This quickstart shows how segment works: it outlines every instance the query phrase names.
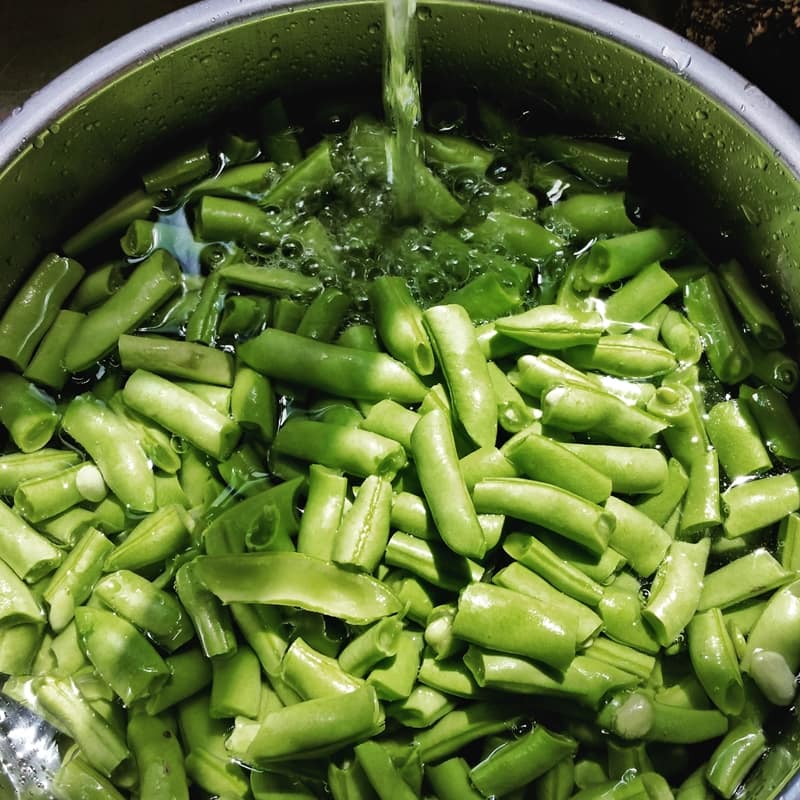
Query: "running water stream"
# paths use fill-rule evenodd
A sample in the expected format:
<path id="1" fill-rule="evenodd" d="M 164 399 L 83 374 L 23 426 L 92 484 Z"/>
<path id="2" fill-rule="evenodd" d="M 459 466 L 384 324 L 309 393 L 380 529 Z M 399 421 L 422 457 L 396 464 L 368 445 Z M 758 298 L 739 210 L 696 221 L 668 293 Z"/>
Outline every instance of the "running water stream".
<path id="1" fill-rule="evenodd" d="M 420 153 L 420 141 L 419 132 L 421 113 L 418 47 L 416 19 L 416 0 L 385 0 L 385 27 L 383 86 L 383 97 L 386 119 L 390 133 L 386 146 L 387 152 L 388 180 L 392 195 L 393 214 L 396 222 L 404 222 L 414 216 L 415 173 Z"/>

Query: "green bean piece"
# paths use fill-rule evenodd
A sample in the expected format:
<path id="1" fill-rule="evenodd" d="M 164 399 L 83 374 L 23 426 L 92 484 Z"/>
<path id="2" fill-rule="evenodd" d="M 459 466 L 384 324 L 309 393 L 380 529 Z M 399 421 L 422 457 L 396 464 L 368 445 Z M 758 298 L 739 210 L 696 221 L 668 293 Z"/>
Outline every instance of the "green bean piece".
<path id="1" fill-rule="evenodd" d="M 401 634 L 397 644 L 397 652 L 373 668 L 366 679 L 375 689 L 380 700 L 396 702 L 410 697 L 415 685 L 421 661 L 421 653 L 423 645 L 423 639 L 419 634 L 404 630 Z"/>
<path id="2" fill-rule="evenodd" d="M 647 405 L 647 411 L 671 424 L 663 431 L 663 436 L 672 456 L 678 459 L 689 474 L 695 462 L 702 460 L 707 454 L 710 444 L 702 417 L 702 410 L 697 404 L 691 389 L 680 383 L 659 386 L 654 396 Z"/>
<path id="3" fill-rule="evenodd" d="M 660 335 L 666 345 L 670 349 L 681 364 L 694 364 L 698 362 L 704 350 L 703 342 L 697 328 L 680 312 L 670 309 L 661 324 Z"/>
<path id="4" fill-rule="evenodd" d="M 641 332 L 638 323 L 643 323 L 646 317 L 659 307 L 678 287 L 672 276 L 663 269 L 657 261 L 646 266 L 627 281 L 604 301 L 604 315 L 609 334 L 622 334 L 632 329 L 637 333 Z"/>
<path id="5" fill-rule="evenodd" d="M 408 452 L 411 448 L 411 435 L 415 426 L 419 420 L 420 415 L 391 400 L 381 400 L 370 408 L 366 416 L 360 424 L 363 429 L 386 437 L 400 443 Z"/>
<path id="6" fill-rule="evenodd" d="M 340 618 L 355 624 L 365 624 L 400 611 L 400 605 L 394 594 L 381 583 L 365 574 L 353 573 L 337 565 L 298 553 L 282 552 L 271 552 L 229 556 L 202 556 L 195 559 L 193 566 L 200 581 L 225 603 L 263 603 L 294 606 Z"/>
<path id="7" fill-rule="evenodd" d="M 713 372 L 721 381 L 732 384 L 739 383 L 751 373 L 753 365 L 747 345 L 734 318 L 729 305 L 716 276 L 710 273 L 687 284 L 684 291 L 684 298 L 688 318 L 697 328 L 704 340 L 707 356 Z"/>
<path id="8" fill-rule="evenodd" d="M 503 542 L 503 550 L 516 560 L 535 572 L 565 594 L 589 606 L 597 606 L 603 595 L 603 588 L 579 569 L 556 555 L 552 550 L 534 537 L 520 533 L 510 533 Z"/>
<path id="9" fill-rule="evenodd" d="M 716 449 L 722 466 L 731 481 L 750 475 L 769 470 L 772 465 L 769 455 L 761 439 L 755 420 L 744 400 L 729 400 L 714 405 L 709 411 L 707 425 L 709 436 Z"/>
<path id="10" fill-rule="evenodd" d="M 670 458 L 668 464 L 668 477 L 662 489 L 658 492 L 636 504 L 636 508 L 659 525 L 664 526 L 679 506 L 687 490 L 689 483 L 689 477 L 677 459 Z"/>
<path id="11" fill-rule="evenodd" d="M 653 654 L 658 653 L 659 645 L 649 627 L 644 624 L 642 616 L 643 603 L 640 597 L 640 585 L 638 580 L 628 573 L 620 573 L 610 585 L 603 587 L 603 596 L 598 605 L 597 610 L 603 622 L 605 634 L 615 640 L 646 653 Z"/>
<path id="12" fill-rule="evenodd" d="M 333 761 L 329 764 L 327 780 L 329 790 L 335 800 L 381 800 L 374 791 L 363 769 L 358 761 L 350 761 L 340 768 Z M 266 795 L 263 800 L 268 800 Z"/>
<path id="13" fill-rule="evenodd" d="M 495 363 L 490 361 L 487 365 L 496 401 L 498 422 L 501 428 L 510 433 L 517 433 L 535 423 L 535 412 L 525 401 L 506 375 Z"/>
<path id="14" fill-rule="evenodd" d="M 458 167 L 482 176 L 494 158 L 492 151 L 484 148 L 465 138 L 449 134 L 434 134 L 426 132 L 423 136 L 426 160 L 434 165 L 449 168 Z"/>
<path id="15" fill-rule="evenodd" d="M 667 556 L 658 569 L 642 616 L 651 627 L 659 643 L 665 648 L 672 643 L 691 620 L 697 610 L 704 610 L 700 595 L 704 590 L 703 577 L 710 548 L 710 540 L 706 538 L 694 543 L 676 541 L 671 544 Z"/>
<path id="16" fill-rule="evenodd" d="M 93 768 L 82 756 L 80 749 L 76 746 L 72 746 L 64 756 L 61 764 L 53 777 L 52 789 L 56 797 L 60 800 L 68 800 L 74 797 L 80 797 L 86 800 L 124 800 L 123 796 L 108 779 Z"/>
<path id="17" fill-rule="evenodd" d="M 723 526 L 726 536 L 734 537 L 746 534 L 777 522 L 790 513 L 797 511 L 800 507 L 800 472 L 792 472 L 750 481 L 732 486 L 721 495 L 725 516 Z"/>
<path id="18" fill-rule="evenodd" d="M 271 160 L 281 163 L 295 164 L 302 160 L 303 156 L 302 149 L 295 131 L 292 127 L 281 96 L 276 96 L 261 106 L 257 112 L 257 119 L 259 138 L 262 148 Z"/>
<path id="19" fill-rule="evenodd" d="M 437 529 L 443 540 L 452 551 L 468 558 L 482 558 L 486 551 L 485 537 L 460 470 L 449 420 L 443 411 L 431 411 L 421 417 L 414 429 L 411 439 L 413 457 L 426 500 Z"/>
<path id="20" fill-rule="evenodd" d="M 363 685 L 363 681 L 345 671 L 336 659 L 319 652 L 298 636 L 286 650 L 281 663 L 281 676 L 292 689 L 304 700 L 330 696 L 354 691 Z"/>
<path id="21" fill-rule="evenodd" d="M 3 628 L 28 624 L 38 625 L 44 621 L 44 614 L 39 603 L 29 587 L 15 573 L 4 561 L 0 561 L 0 619 Z"/>
<path id="22" fill-rule="evenodd" d="M 390 354 L 420 375 L 430 375 L 435 367 L 432 346 L 423 322 L 422 312 L 408 290 L 405 279 L 400 277 L 380 276 L 369 286 L 369 296 L 375 318 L 378 335 Z"/>
<path id="23" fill-rule="evenodd" d="M 541 305 L 516 315 L 495 320 L 495 328 L 499 333 L 522 342 L 536 348 L 548 350 L 552 349 L 557 350 L 586 344 L 591 345 L 597 343 L 604 329 L 603 318 L 595 311 L 587 311 L 565 308 L 559 305 Z"/>
<path id="24" fill-rule="evenodd" d="M 427 389 L 411 370 L 385 354 L 354 349 L 320 342 L 276 329 L 267 329 L 263 333 L 241 345 L 238 352 L 244 363 L 269 377 L 320 390 L 332 395 L 364 400 L 393 399 L 401 403 L 418 403 L 424 398 Z"/>
<path id="25" fill-rule="evenodd" d="M 520 476 L 520 472 L 506 455 L 506 451 L 514 447 L 529 431 L 531 435 L 537 435 L 540 426 L 535 425 L 519 433 L 519 439 L 515 436 L 508 440 L 501 449 L 493 447 L 480 448 L 469 453 L 459 461 L 459 467 L 467 488 L 471 492 L 477 483 L 484 479 L 495 478 L 514 478 Z"/>
<path id="26" fill-rule="evenodd" d="M 191 342 L 178 342 L 166 337 L 156 336 L 138 336 L 124 335 L 119 337 L 118 346 L 123 368 L 132 372 L 138 369 L 150 369 L 156 373 L 172 377 L 224 386 L 232 386 L 234 378 L 233 359 L 228 353 Z"/>
<path id="27" fill-rule="evenodd" d="M 325 560 L 332 560 L 335 537 L 342 519 L 348 483 L 346 478 L 334 471 L 317 464 L 312 464 L 309 470 L 308 496 L 301 520 L 297 542 L 297 552 Z"/>
<path id="28" fill-rule="evenodd" d="M 124 401 L 133 409 L 212 456 L 220 460 L 229 456 L 239 439 L 241 432 L 237 423 L 219 412 L 187 390 L 151 372 L 138 368 L 128 379 L 123 390 Z"/>
<path id="29" fill-rule="evenodd" d="M 649 265 L 677 254 L 683 246 L 684 234 L 677 229 L 663 228 L 650 228 L 595 242 L 589 250 L 586 260 L 582 264 L 580 275 L 581 281 L 590 286 L 603 286 L 637 274 Z"/>
<path id="30" fill-rule="evenodd" d="M 426 776 L 437 797 L 441 800 L 479 800 L 484 796 L 477 792 L 469 779 L 470 768 L 464 759 L 459 757 L 453 757 L 438 764 L 426 766 Z"/>
<path id="31" fill-rule="evenodd" d="M 501 569 L 492 576 L 492 582 L 498 585 L 535 599 L 551 608 L 557 613 L 575 617 L 577 622 L 577 630 L 576 639 L 579 646 L 591 641 L 600 630 L 604 622 L 597 614 L 585 605 L 560 591 L 534 572 L 519 563 L 514 562 L 508 566 Z"/>
<path id="32" fill-rule="evenodd" d="M 324 342 L 331 342 L 338 331 L 352 302 L 352 298 L 348 295 L 333 287 L 327 287 L 309 304 L 295 332 L 300 335 Z"/>
<path id="33" fill-rule="evenodd" d="M 199 342 L 208 345 L 214 344 L 218 333 L 218 329 L 227 291 L 227 287 L 218 271 L 214 271 L 206 278 L 201 290 L 198 303 L 186 323 L 185 337 L 187 342 Z"/>
<path id="34" fill-rule="evenodd" d="M 552 160 L 565 165 L 572 171 L 589 181 L 600 186 L 617 184 L 627 181 L 630 153 L 615 147 L 596 141 L 551 135 L 537 137 L 534 142 L 535 151 L 545 159 Z"/>
<path id="35" fill-rule="evenodd" d="M 644 317 L 642 319 L 639 325 L 635 326 L 634 331 L 636 335 L 651 341 L 655 341 L 659 338 L 662 325 L 671 310 L 668 306 L 662 303 Z M 613 329 L 613 323 L 609 332 L 618 332 Z"/>
<path id="36" fill-rule="evenodd" d="M 392 479 L 407 462 L 405 451 L 400 444 L 385 437 L 360 429 L 306 419 L 295 418 L 288 421 L 279 428 L 272 445 L 275 452 L 349 473 L 361 477 L 373 475 Z"/>
<path id="37" fill-rule="evenodd" d="M 231 603 L 231 613 L 242 636 L 258 657 L 265 672 L 271 680 L 278 680 L 281 660 L 288 647 L 288 641 L 282 626 L 282 621 L 276 609 L 265 606 L 253 606 L 240 603 Z"/>
<path id="38" fill-rule="evenodd" d="M 689 653 L 693 668 L 708 696 L 717 707 L 728 716 L 737 716 L 742 712 L 745 701 L 745 694 L 737 656 L 721 611 L 717 607 L 695 615 L 687 627 Z"/>
<path id="39" fill-rule="evenodd" d="M 631 673 L 586 655 L 577 655 L 563 672 L 556 672 L 532 660 L 518 656 L 485 651 L 475 646 L 470 646 L 463 659 L 480 687 L 518 694 L 572 698 L 588 708 L 597 708 L 602 700 L 612 691 L 631 687 L 638 683 L 638 678 Z"/>
<path id="40" fill-rule="evenodd" d="M 782 566 L 789 571 L 796 571 L 800 565 L 800 515 L 793 512 L 784 518 L 779 525 L 777 543 L 777 553 Z"/>
<path id="41" fill-rule="evenodd" d="M 245 645 L 239 645 L 234 653 L 212 658 L 212 682 L 210 708 L 210 715 L 214 718 L 231 718 L 237 716 L 253 718 L 257 715 L 261 691 L 260 662 L 252 649 Z"/>
<path id="42" fill-rule="evenodd" d="M 272 207 L 289 208 L 297 202 L 312 193 L 326 188 L 333 178 L 334 170 L 330 156 L 330 145 L 327 141 L 323 141 L 306 154 L 304 158 L 293 165 L 282 177 L 258 202 L 261 208 L 268 209 Z"/>
<path id="43" fill-rule="evenodd" d="M 403 607 L 407 609 L 407 617 L 418 624 L 424 627 L 436 601 L 436 594 L 434 588 L 420 580 L 415 576 L 401 570 L 393 570 L 386 575 L 383 582 L 395 595 Z"/>
<path id="44" fill-rule="evenodd" d="M 244 138 L 234 133 L 226 132 L 220 146 L 221 152 L 225 154 L 228 164 L 223 171 L 199 181 L 184 189 L 181 194 L 182 198 L 188 200 L 203 194 L 212 194 L 216 196 L 240 198 L 251 198 L 263 194 L 268 187 L 276 165 L 271 162 L 242 163 L 249 162 L 258 155 L 258 144 L 255 140 Z"/>
<path id="45" fill-rule="evenodd" d="M 518 722 L 519 717 L 514 708 L 496 703 L 478 702 L 468 704 L 452 711 L 437 721 L 433 726 L 418 733 L 413 742 L 418 748 L 419 755 L 423 763 L 433 763 L 452 755 L 467 745 L 486 736 L 512 731 Z"/>
<path id="46" fill-rule="evenodd" d="M 367 777 L 370 784 L 381 800 L 414 800 L 418 795 L 403 779 L 401 772 L 395 765 L 387 750 L 379 743 L 372 741 L 360 743 L 354 748 L 356 757 Z"/>
<path id="47" fill-rule="evenodd" d="M 601 371 L 612 376 L 642 380 L 660 376 L 672 371 L 677 367 L 677 362 L 671 351 L 656 342 L 652 342 L 635 334 L 605 335 L 593 345 L 569 347 L 562 354 L 565 361 L 578 369 Z"/>
<path id="48" fill-rule="evenodd" d="M 418 683 L 431 687 L 451 696 L 466 699 L 474 699 L 480 697 L 482 692 L 465 663 L 456 658 L 441 660 L 435 659 L 431 651 L 425 648 L 417 677 Z"/>
<path id="49" fill-rule="evenodd" d="M 577 637 L 577 622 L 574 616 L 557 612 L 533 598 L 502 587 L 483 583 L 474 583 L 467 586 L 460 594 L 457 613 L 453 622 L 453 631 L 455 635 L 468 641 L 497 651 L 527 656 L 559 669 L 565 668 L 574 657 Z"/>
<path id="50" fill-rule="evenodd" d="M 177 504 L 164 505 L 143 518 L 123 541 L 119 543 L 105 559 L 104 571 L 109 572 L 121 569 L 138 571 L 143 568 L 163 561 L 189 546 L 192 521 L 184 508 Z"/>
<path id="51" fill-rule="evenodd" d="M 277 424 L 277 404 L 274 390 L 268 378 L 247 367 L 239 367 L 236 372 L 231 393 L 231 415 L 244 431 L 255 430 L 264 442 L 269 443 L 273 440 Z"/>
<path id="52" fill-rule="evenodd" d="M 323 288 L 318 279 L 304 275 L 299 272 L 287 268 L 258 266 L 245 263 L 234 263 L 220 268 L 218 272 L 221 278 L 228 283 L 234 285 L 276 296 L 299 295 L 307 298 L 316 294 Z"/>
<path id="53" fill-rule="evenodd" d="M 722 522 L 719 487 L 719 466 L 717 454 L 714 449 L 710 449 L 694 459 L 690 467 L 688 488 L 684 498 L 680 522 L 680 536 L 691 537 L 701 533 L 707 529 L 717 526 Z"/>
<path id="54" fill-rule="evenodd" d="M 486 361 L 476 341 L 473 325 L 462 307 L 449 305 L 432 307 L 423 312 L 423 318 L 432 342 L 436 358 L 443 372 L 455 413 L 470 437 L 479 447 L 494 445 L 497 433 L 497 417 L 496 402 Z"/>
<path id="55" fill-rule="evenodd" d="M 128 570 L 120 570 L 106 575 L 95 584 L 93 594 L 104 606 L 136 626 L 161 647 L 169 652 L 173 652 L 192 639 L 194 635 L 194 631 L 187 616 L 173 595 L 157 588 L 147 579 Z"/>
<path id="56" fill-rule="evenodd" d="M 391 704 L 387 708 L 387 714 L 407 727 L 419 729 L 428 728 L 455 708 L 455 699 L 448 695 L 432 687 L 417 683 L 412 690 L 408 698 Z"/>
<path id="57" fill-rule="evenodd" d="M 612 484 L 612 492 L 616 494 L 656 494 L 664 489 L 669 474 L 667 460 L 659 450 L 653 448 L 587 444 L 564 442 L 560 445 L 575 455 L 601 473 L 609 477 Z"/>
<path id="58" fill-rule="evenodd" d="M 314 792 L 299 779 L 270 772 L 250 772 L 250 778 L 251 790 L 253 794 L 254 800 L 316 800 L 318 795 Z"/>
<path id="59" fill-rule="evenodd" d="M 29 454 L 23 453 L 10 453 L 0 456 L 0 494 L 12 497 L 19 483 L 41 477 L 47 477 L 77 464 L 81 461 L 81 456 L 73 450 L 61 450 L 53 448 L 43 448 Z"/>
<path id="60" fill-rule="evenodd" d="M 614 514 L 579 496 L 549 484 L 517 478 L 483 480 L 472 490 L 476 510 L 482 513 L 498 513 L 540 525 L 561 535 L 599 555 L 606 549 L 615 526 Z"/>
<path id="61" fill-rule="evenodd" d="M 122 252 L 130 258 L 143 258 L 153 252 L 159 241 L 159 224 L 150 220 L 136 219 L 131 222 L 121 237 L 119 242 Z"/>
<path id="62" fill-rule="evenodd" d="M 452 550 L 434 541 L 426 541 L 415 536 L 398 531 L 391 536 L 386 547 L 385 560 L 387 564 L 402 568 L 421 578 L 431 585 L 457 592 L 468 583 L 480 580 L 484 572 L 483 567 L 468 558 L 454 554 Z"/>
<path id="63" fill-rule="evenodd" d="M 120 336 L 134 328 L 165 300 L 179 288 L 182 278 L 179 263 L 166 250 L 156 250 L 152 255 L 137 265 L 126 282 L 104 303 L 88 313 L 75 333 L 64 354 L 64 366 L 70 372 L 84 371 L 112 349 Z"/>
<path id="64" fill-rule="evenodd" d="M 389 481 L 376 475 L 370 475 L 363 482 L 350 509 L 343 514 L 340 525 L 334 539 L 331 560 L 340 565 L 363 570 L 368 573 L 374 572 L 385 552 L 389 541 L 392 488 Z"/>
<path id="65" fill-rule="evenodd" d="M 344 671 L 357 678 L 363 677 L 377 664 L 387 658 L 396 655 L 403 629 L 402 622 L 395 617 L 388 617 L 378 621 L 349 642 L 339 655 L 338 660 L 340 666 Z"/>
<path id="66" fill-rule="evenodd" d="M 83 463 L 53 475 L 31 479 L 20 483 L 14 494 L 14 507 L 28 520 L 35 523 L 54 516 L 84 501 L 99 503 L 106 495 L 106 487 L 101 472 L 92 463 Z"/>
<path id="67" fill-rule="evenodd" d="M 567 800 L 572 796 L 575 783 L 575 775 L 574 762 L 571 757 L 564 757 L 539 777 L 534 785 L 536 800 Z"/>
<path id="68" fill-rule="evenodd" d="M 742 721 L 728 731 L 709 758 L 705 773 L 706 779 L 718 794 L 725 798 L 732 798 L 747 775 L 767 749 L 766 736 L 760 726 L 750 721 Z"/>
<path id="69" fill-rule="evenodd" d="M 272 326 L 274 329 L 283 331 L 289 333 L 295 333 L 304 313 L 305 306 L 288 298 L 280 297 L 274 302 L 274 310 Z M 376 346 L 375 351 L 380 350 Z"/>
<path id="70" fill-rule="evenodd" d="M 739 314 L 760 345 L 766 350 L 778 349 L 784 345 L 785 338 L 781 325 L 772 311 L 756 291 L 748 277 L 744 268 L 735 258 L 717 265 L 717 276 L 722 287 Z"/>
<path id="71" fill-rule="evenodd" d="M 44 537 L 31 527 L 13 510 L 0 501 L 0 557 L 14 572 L 18 577 L 28 583 L 33 583 L 49 574 L 59 566 L 63 554 Z"/>
<path id="72" fill-rule="evenodd" d="M 633 232 L 637 228 L 627 215 L 625 204 L 625 194 L 621 192 L 610 192 L 603 194 L 590 193 L 577 195 L 559 202 L 543 210 L 541 218 L 555 230 L 565 236 L 585 241 L 599 235 L 613 235 Z"/>
<path id="73" fill-rule="evenodd" d="M 23 373 L 24 377 L 37 384 L 46 386 L 52 389 L 59 390 L 63 388 L 69 375 L 63 364 L 63 357 L 69 342 L 83 319 L 84 315 L 72 310 L 62 309 L 58 313 L 50 327 L 45 334 Z"/>
<path id="74" fill-rule="evenodd" d="M 71 680 L 45 676 L 35 680 L 36 696 L 49 718 L 55 722 L 57 728 L 71 737 L 79 747 L 88 763 L 106 777 L 112 776 L 118 768 L 123 767 L 130 754 L 124 738 L 115 728 L 100 716 L 75 688 Z"/>
<path id="75" fill-rule="evenodd" d="M 11 372 L 0 372 L 0 422 L 7 430 L 14 444 L 24 453 L 31 453 L 44 447 L 51 440 L 59 422 L 59 414 L 54 402 L 47 394 L 21 376 Z"/>
<path id="76" fill-rule="evenodd" d="M 142 181 L 146 192 L 155 194 L 166 189 L 177 187 L 206 176 L 213 168 L 212 160 L 207 144 L 201 144 L 181 153 L 142 173 Z"/>
<path id="77" fill-rule="evenodd" d="M 607 499 L 604 508 L 615 518 L 616 522 L 608 542 L 611 547 L 624 556 L 634 571 L 642 577 L 647 577 L 653 574 L 664 558 L 671 543 L 671 539 L 664 529 L 635 507 L 613 496 Z"/>
<path id="78" fill-rule="evenodd" d="M 519 471 L 523 475 L 536 481 L 545 481 L 595 503 L 603 503 L 612 492 L 612 480 L 607 476 L 559 443 L 541 435 L 533 433 L 516 440 L 510 440 L 503 448 L 503 453 Z"/>
<path id="79" fill-rule="evenodd" d="M 502 746 L 470 770 L 470 780 L 486 798 L 504 794 L 524 786 L 542 775 L 563 759 L 573 755 L 577 751 L 578 743 L 569 736 L 552 733 L 542 726 L 536 725 L 532 731 L 517 739 Z"/>
<path id="80" fill-rule="evenodd" d="M 271 246 L 278 245 L 279 235 L 275 218 L 250 201 L 207 195 L 203 195 L 195 208 L 195 234 L 197 238 L 207 242 L 218 241 L 225 242 L 233 240 L 244 243 Z"/>
<path id="81" fill-rule="evenodd" d="M 165 683 L 169 674 L 167 665 L 146 638 L 126 620 L 104 609 L 83 606 L 75 609 L 75 621 L 82 648 L 100 676 L 127 705 L 156 691 Z"/>
<path id="82" fill-rule="evenodd" d="M 509 269 L 501 271 L 490 270 L 480 274 L 461 287 L 447 293 L 442 299 L 443 304 L 453 304 L 462 306 L 474 322 L 496 319 L 518 311 L 523 301 L 522 294 L 530 280 L 531 271 L 526 267 L 522 267 L 523 272 L 518 273 Z"/>
<path id="83" fill-rule="evenodd" d="M 788 395 L 794 391 L 800 381 L 800 364 L 793 358 L 780 350 L 762 350 L 752 339 L 748 339 L 748 346 L 753 363 L 752 376 L 772 387 L 778 389 Z"/>
<path id="84" fill-rule="evenodd" d="M 746 386 L 740 386 L 739 398 L 744 400 L 756 421 L 764 441 L 769 451 L 783 463 L 790 465 L 800 464 L 800 426 L 794 417 L 790 406 L 785 396 L 777 390 L 771 387 L 763 386 L 754 391 Z"/>
<path id="85" fill-rule="evenodd" d="M 222 308 L 222 314 L 219 322 L 218 331 L 219 337 L 236 339 L 241 337 L 248 338 L 260 332 L 271 321 L 273 302 L 272 298 L 261 296 L 239 295 L 230 295 L 225 298 Z"/>
<path id="86" fill-rule="evenodd" d="M 278 762 L 326 755 L 348 744 L 371 737 L 382 731 L 385 723 L 383 713 L 373 688 L 367 685 L 352 692 L 301 702 L 270 713 L 265 717 L 245 755 L 245 762 L 257 766 L 265 766 Z"/>
<path id="87" fill-rule="evenodd" d="M 17 292 L 0 319 L 0 355 L 20 370 L 24 370 L 33 356 L 35 350 L 55 320 L 66 298 L 78 284 L 84 275 L 84 268 L 72 259 L 51 253 L 44 258 Z"/>
<path id="88" fill-rule="evenodd" d="M 619 443 L 638 446 L 649 444 L 652 438 L 667 427 L 667 423 L 653 415 L 634 407 L 629 406 L 623 401 L 602 391 L 575 385 L 555 385 L 542 395 L 542 422 L 561 429 L 577 432 L 590 432 Z"/>
<path id="89" fill-rule="evenodd" d="M 43 625 L 38 621 L 34 623 L 4 624 L 0 629 L 0 671 L 6 675 L 22 675 L 29 674 L 34 671 L 34 662 L 43 642 Z"/>
<path id="90" fill-rule="evenodd" d="M 482 222 L 473 228 L 473 241 L 491 247 L 500 247 L 510 255 L 534 261 L 547 259 L 563 248 L 565 242 L 563 238 L 530 219 L 502 210 L 494 210 L 489 213 Z"/>
<path id="91" fill-rule="evenodd" d="M 352 349 L 379 352 L 381 348 L 378 342 L 375 329 L 372 325 L 364 324 L 354 324 L 346 327 L 339 336 L 336 341 L 338 345 Z"/>
<path id="92" fill-rule="evenodd" d="M 127 741 L 137 765 L 139 792 L 141 797 L 168 800 L 189 800 L 188 782 L 184 766 L 184 756 L 176 732 L 174 721 L 167 716 L 153 716 L 143 713 L 133 713 L 130 717 L 127 728 Z"/>

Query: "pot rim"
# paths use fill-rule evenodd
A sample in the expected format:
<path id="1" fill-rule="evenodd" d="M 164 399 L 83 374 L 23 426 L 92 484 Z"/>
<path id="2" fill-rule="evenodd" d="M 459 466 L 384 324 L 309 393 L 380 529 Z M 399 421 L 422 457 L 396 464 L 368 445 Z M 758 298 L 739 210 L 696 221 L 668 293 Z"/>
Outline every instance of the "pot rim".
<path id="1" fill-rule="evenodd" d="M 563 21 L 617 42 L 649 58 L 683 77 L 718 103 L 768 143 L 777 158 L 800 180 L 800 126 L 761 90 L 738 73 L 680 35 L 630 11 L 601 0 L 475 0 L 476 5 L 503 5 Z M 117 39 L 75 64 L 36 92 L 0 124 L 0 172 L 6 168 L 25 147 L 62 115 L 133 67 L 142 65 L 163 51 L 185 43 L 194 38 L 269 13 L 335 3 L 339 0 L 219 0 L 204 0 L 159 18 Z"/>

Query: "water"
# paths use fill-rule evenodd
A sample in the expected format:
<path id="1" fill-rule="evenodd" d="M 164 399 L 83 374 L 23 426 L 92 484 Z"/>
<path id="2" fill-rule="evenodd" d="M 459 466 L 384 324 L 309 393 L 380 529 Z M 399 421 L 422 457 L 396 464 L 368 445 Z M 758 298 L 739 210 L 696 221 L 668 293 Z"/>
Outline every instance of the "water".
<path id="1" fill-rule="evenodd" d="M 400 222 L 410 220 L 414 214 L 415 174 L 420 152 L 420 139 L 419 134 L 421 115 L 418 45 L 416 22 L 416 0 L 385 0 L 385 16 L 386 32 L 384 50 L 383 94 L 384 106 L 389 132 L 386 146 L 387 152 L 387 177 L 391 191 L 393 214 L 396 221 Z"/>

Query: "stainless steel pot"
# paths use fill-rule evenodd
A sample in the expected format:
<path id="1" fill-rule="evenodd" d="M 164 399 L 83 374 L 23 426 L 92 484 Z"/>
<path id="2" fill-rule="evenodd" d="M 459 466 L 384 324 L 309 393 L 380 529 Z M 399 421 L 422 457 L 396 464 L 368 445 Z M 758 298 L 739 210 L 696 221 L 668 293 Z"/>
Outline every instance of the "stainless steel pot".
<path id="1" fill-rule="evenodd" d="M 624 135 L 635 149 L 657 160 L 680 185 L 685 214 L 712 231 L 758 273 L 791 320 L 800 321 L 800 128 L 760 91 L 718 61 L 670 31 L 600 0 L 513 0 L 474 2 L 431 0 L 420 7 L 424 86 L 446 85 L 457 91 L 472 87 L 522 108 L 536 97 L 588 130 Z M 272 91 L 328 97 L 355 84 L 378 95 L 382 38 L 382 4 L 373 0 L 330 0 L 292 3 L 285 0 L 206 0 L 149 24 L 95 53 L 41 90 L 0 127 L 0 306 L 39 257 L 126 187 L 129 171 L 156 151 Z M 772 785 L 797 770 L 799 748 L 791 737 L 788 747 L 775 749 L 769 767 L 750 785 L 747 796 L 763 800 L 774 795 Z M 800 797 L 797 785 L 781 796 Z"/>

